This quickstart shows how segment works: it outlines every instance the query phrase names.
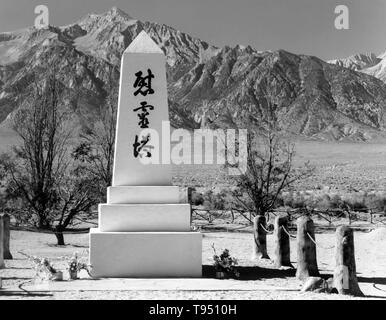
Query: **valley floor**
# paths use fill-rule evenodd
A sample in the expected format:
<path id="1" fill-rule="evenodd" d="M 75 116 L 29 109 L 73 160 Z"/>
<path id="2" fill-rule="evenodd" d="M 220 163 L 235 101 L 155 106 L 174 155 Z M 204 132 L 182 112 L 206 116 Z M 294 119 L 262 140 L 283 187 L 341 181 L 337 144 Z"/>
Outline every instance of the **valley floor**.
<path id="1" fill-rule="evenodd" d="M 386 140 L 378 140 L 370 143 L 352 142 L 314 141 L 315 140 L 297 138 L 294 142 L 296 152 L 294 166 L 301 166 L 306 162 L 315 167 L 315 173 L 313 177 L 298 182 L 293 186 L 296 191 L 312 190 L 327 187 L 341 192 L 370 191 L 374 190 L 379 191 L 386 191 Z M 181 186 L 204 187 L 209 188 L 216 187 L 220 188 L 229 186 L 229 177 L 226 170 L 221 165 L 173 165 L 173 184 Z M 14 132 L 4 127 L 0 126 L 0 153 L 8 151 L 19 142 Z M 213 149 L 215 154 L 215 146 Z"/>
<path id="2" fill-rule="evenodd" d="M 386 141 L 379 141 L 372 143 L 338 142 L 330 142 L 303 140 L 295 142 L 295 148 L 296 152 L 294 164 L 297 167 L 301 167 L 307 162 L 315 168 L 314 175 L 310 178 L 299 181 L 294 185 L 294 190 L 299 191 L 320 189 L 327 188 L 343 193 L 347 192 L 366 191 L 386 191 Z M 174 178 L 173 181 L 175 185 L 200 186 L 205 186 L 208 188 L 225 186 L 229 185 L 227 172 L 222 166 L 214 165 L 181 165 L 173 167 Z"/>

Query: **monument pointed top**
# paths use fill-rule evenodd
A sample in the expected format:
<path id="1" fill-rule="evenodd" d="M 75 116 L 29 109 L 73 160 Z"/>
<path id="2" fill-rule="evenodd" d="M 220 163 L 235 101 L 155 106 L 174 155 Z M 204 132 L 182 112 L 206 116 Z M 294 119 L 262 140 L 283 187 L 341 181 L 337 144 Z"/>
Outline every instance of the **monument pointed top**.
<path id="1" fill-rule="evenodd" d="M 137 36 L 126 49 L 123 53 L 159 53 L 163 54 L 163 52 L 161 49 L 152 39 L 145 31 L 141 31 Z"/>

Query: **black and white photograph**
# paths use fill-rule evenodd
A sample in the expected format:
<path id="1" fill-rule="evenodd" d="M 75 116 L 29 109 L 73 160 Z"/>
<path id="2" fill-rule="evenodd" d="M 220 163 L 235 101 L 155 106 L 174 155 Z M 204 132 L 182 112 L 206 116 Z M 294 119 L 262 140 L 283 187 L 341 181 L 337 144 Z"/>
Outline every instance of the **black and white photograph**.
<path id="1" fill-rule="evenodd" d="M 133 0 L 0 0 L 0 300 L 138 300 L 150 302 L 141 311 L 145 319 L 187 319 L 215 315 L 225 318 L 240 315 L 240 301 L 294 300 L 386 300 L 386 0 Z"/>

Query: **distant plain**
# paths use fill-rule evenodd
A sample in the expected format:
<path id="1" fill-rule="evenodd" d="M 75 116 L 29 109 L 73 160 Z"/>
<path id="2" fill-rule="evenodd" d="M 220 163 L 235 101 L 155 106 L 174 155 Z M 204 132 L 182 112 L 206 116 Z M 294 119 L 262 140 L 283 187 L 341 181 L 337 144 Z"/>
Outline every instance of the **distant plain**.
<path id="1" fill-rule="evenodd" d="M 340 191 L 386 191 L 386 141 L 378 140 L 375 142 L 341 142 L 321 141 L 297 138 L 294 142 L 296 151 L 295 160 L 295 166 L 301 166 L 308 161 L 315 169 L 314 176 L 304 180 L 300 181 L 294 186 L 296 191 L 319 189 L 327 187 Z M 219 187 L 228 185 L 227 176 L 227 172 L 221 165 L 173 165 L 173 182 L 177 185 L 212 187 L 214 186 Z M 0 127 L 0 152 L 4 152 L 10 149 L 13 145 L 17 144 L 18 140 L 14 132 L 4 127 Z"/>

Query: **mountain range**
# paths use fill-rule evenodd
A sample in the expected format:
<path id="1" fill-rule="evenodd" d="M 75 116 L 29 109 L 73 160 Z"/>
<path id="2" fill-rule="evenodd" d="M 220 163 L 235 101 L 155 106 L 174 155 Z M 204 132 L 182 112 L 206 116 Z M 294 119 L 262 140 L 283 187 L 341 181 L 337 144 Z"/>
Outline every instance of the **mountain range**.
<path id="1" fill-rule="evenodd" d="M 240 128 L 258 126 L 272 109 L 280 127 L 291 135 L 315 139 L 331 140 L 369 141 L 386 135 L 386 55 L 358 55 L 328 62 L 313 56 L 290 53 L 284 50 L 270 51 L 259 51 L 249 46 L 240 46 L 219 48 L 166 25 L 134 19 L 123 11 L 114 7 L 105 13 L 89 15 L 72 24 L 60 27 L 52 26 L 38 30 L 33 27 L 13 32 L 0 33 L 0 126 L 7 126 L 15 111 L 26 103 L 34 81 L 43 81 L 49 72 L 46 65 L 54 65 L 60 81 L 68 89 L 62 99 L 68 99 L 75 91 L 79 101 L 74 108 L 74 120 L 80 128 L 93 122 L 93 116 L 111 90 L 111 86 L 118 86 L 121 54 L 140 31 L 145 30 L 166 54 L 169 101 L 172 126 L 192 129 L 209 126 L 224 128 Z"/>

